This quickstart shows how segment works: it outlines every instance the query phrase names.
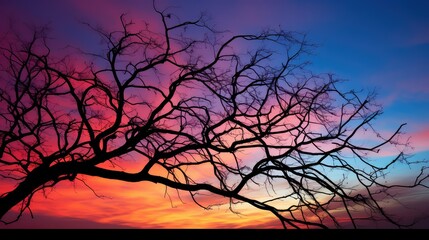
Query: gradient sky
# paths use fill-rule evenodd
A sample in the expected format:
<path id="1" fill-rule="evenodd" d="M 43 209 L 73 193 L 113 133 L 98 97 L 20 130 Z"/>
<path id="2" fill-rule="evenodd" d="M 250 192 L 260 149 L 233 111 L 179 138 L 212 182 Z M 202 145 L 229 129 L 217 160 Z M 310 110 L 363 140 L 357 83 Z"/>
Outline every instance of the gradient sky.
<path id="1" fill-rule="evenodd" d="M 195 18 L 204 11 L 211 17 L 211 21 L 218 29 L 229 30 L 233 33 L 254 33 L 266 27 L 280 25 L 285 29 L 306 33 L 309 41 L 317 44 L 310 68 L 316 73 L 334 72 L 337 77 L 348 80 L 343 87 L 378 91 L 378 101 L 384 105 L 384 113 L 375 125 L 382 131 L 389 132 L 402 123 L 408 123 L 404 130 L 413 147 L 411 154 L 414 160 L 429 159 L 429 0 L 402 1 L 390 0 L 382 1 L 362 0 L 358 1 L 258 0 L 216 0 L 208 1 L 186 0 L 181 1 L 163 0 L 156 3 L 160 8 L 171 6 L 174 13 L 184 20 Z M 98 198 L 80 183 L 62 183 L 46 196 L 36 195 L 32 207 L 35 219 L 25 215 L 21 221 L 5 228 L 241 228 L 281 227 L 272 215 L 242 206 L 243 216 L 234 214 L 222 207 L 208 211 L 198 208 L 189 198 L 181 199 L 172 190 L 165 194 L 165 188 L 149 183 L 126 183 L 89 178 L 88 182 L 102 198 Z M 50 22 L 53 36 L 61 42 L 90 50 L 98 40 L 78 21 L 85 21 L 103 26 L 116 26 L 120 13 L 126 13 L 137 22 L 158 20 L 151 7 L 153 1 L 114 0 L 110 1 L 92 0 L 66 0 L 62 1 L 48 0 L 29 1 L 19 0 L 0 0 L 0 29 L 6 29 L 9 20 L 41 24 Z M 429 190 L 418 190 L 405 193 L 404 202 L 415 207 L 406 212 L 395 211 L 406 218 L 411 215 L 420 217 L 419 213 L 428 212 Z M 400 169 L 395 169 L 397 176 L 406 179 L 407 175 Z M 428 220 L 416 224 L 420 228 L 429 228 Z"/>

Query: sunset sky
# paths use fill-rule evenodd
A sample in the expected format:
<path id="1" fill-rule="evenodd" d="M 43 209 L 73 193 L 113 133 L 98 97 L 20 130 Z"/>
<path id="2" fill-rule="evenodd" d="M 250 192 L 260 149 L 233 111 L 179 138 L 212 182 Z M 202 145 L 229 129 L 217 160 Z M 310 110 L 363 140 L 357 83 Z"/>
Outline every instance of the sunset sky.
<path id="1" fill-rule="evenodd" d="M 405 138 L 409 137 L 412 148 L 408 152 L 412 160 L 429 160 L 429 0 L 387 0 L 381 1 L 365 0 L 353 1 L 313 0 L 209 0 L 205 1 L 189 0 L 178 1 L 170 0 L 161 0 L 156 2 L 159 8 L 171 7 L 171 11 L 183 20 L 194 19 L 203 11 L 210 17 L 210 21 L 217 29 L 230 31 L 235 34 L 255 33 L 267 27 L 280 26 L 285 29 L 305 33 L 309 41 L 317 45 L 309 68 L 316 73 L 334 73 L 338 78 L 345 79 L 344 87 L 369 91 L 375 90 L 378 94 L 377 101 L 383 105 L 384 112 L 375 125 L 382 132 L 390 132 L 403 123 L 407 123 L 404 129 Z M 79 182 L 62 182 L 50 192 L 36 194 L 32 204 L 33 220 L 27 212 L 19 222 L 0 228 L 281 228 L 280 222 L 272 215 L 244 205 L 238 207 L 242 215 L 231 213 L 226 206 L 215 207 L 211 210 L 205 210 L 195 205 L 189 197 L 180 198 L 171 188 L 166 195 L 164 187 L 151 183 L 130 183 L 86 177 L 88 183 L 100 197 L 96 197 L 92 191 Z M 106 27 L 118 26 L 120 13 L 126 13 L 137 23 L 144 21 L 159 25 L 159 19 L 152 9 L 152 1 L 124 0 L 39 0 L 35 1 L 29 0 L 0 0 L 0 32 L 6 29 L 9 21 L 36 24 L 49 24 L 53 38 L 66 45 L 78 46 L 83 49 L 92 49 L 97 42 L 97 37 L 79 22 L 83 21 Z M 421 220 L 423 212 L 429 213 L 429 189 L 419 189 L 403 192 L 401 198 L 410 209 L 406 211 L 399 209 L 391 211 L 407 219 L 416 218 Z M 401 179 L 407 179 L 408 174 L 416 173 L 414 169 L 397 167 L 391 173 Z M 422 219 L 415 227 L 420 228 L 429 228 L 429 220 Z"/>

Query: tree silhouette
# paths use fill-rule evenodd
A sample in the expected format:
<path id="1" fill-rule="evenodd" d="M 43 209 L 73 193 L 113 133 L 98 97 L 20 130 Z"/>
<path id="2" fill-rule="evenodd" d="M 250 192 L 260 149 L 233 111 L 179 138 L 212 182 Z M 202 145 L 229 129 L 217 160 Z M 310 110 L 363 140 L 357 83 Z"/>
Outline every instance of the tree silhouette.
<path id="1" fill-rule="evenodd" d="M 378 133 L 372 123 L 381 113 L 381 107 L 375 103 L 374 94 L 342 89 L 339 81 L 331 74 L 314 74 L 309 70 L 306 58 L 313 48 L 300 33 L 269 29 L 256 34 L 230 36 L 225 32 L 217 32 L 207 25 L 204 16 L 194 21 L 180 21 L 172 14 L 155 9 L 159 15 L 162 29 L 151 29 L 150 25 L 138 26 L 121 15 L 121 28 L 116 31 L 108 31 L 88 25 L 104 39 L 105 52 L 81 52 L 90 62 L 81 61 L 78 65 L 68 57 L 60 58 L 52 52 L 44 29 L 35 30 L 30 40 L 19 38 L 2 45 L 1 75 L 0 170 L 1 181 L 12 186 L 0 195 L 0 215 L 4 223 L 17 221 L 26 210 L 30 210 L 30 202 L 34 193 L 53 187 L 61 181 L 84 181 L 80 177 L 85 175 L 131 182 L 145 181 L 157 183 L 189 194 L 197 205 L 206 208 L 199 200 L 199 194 L 207 192 L 228 198 L 231 205 L 244 202 L 256 208 L 273 213 L 286 228 L 321 227 L 342 227 L 346 218 L 356 228 L 361 219 L 386 220 L 397 226 L 404 226 L 385 211 L 382 199 L 391 196 L 391 188 L 409 188 L 423 185 L 422 181 L 427 178 L 423 169 L 410 185 L 385 184 L 385 176 L 394 164 L 409 164 L 402 151 L 387 161 L 376 157 L 379 150 L 390 145 L 397 146 L 402 125 L 387 137 Z M 131 173 L 117 167 L 118 159 L 139 158 L 140 170 Z M 3 217 L 16 205 L 19 209 L 17 217 L 8 222 Z M 255 197 L 250 189 L 262 189 L 265 195 Z"/>

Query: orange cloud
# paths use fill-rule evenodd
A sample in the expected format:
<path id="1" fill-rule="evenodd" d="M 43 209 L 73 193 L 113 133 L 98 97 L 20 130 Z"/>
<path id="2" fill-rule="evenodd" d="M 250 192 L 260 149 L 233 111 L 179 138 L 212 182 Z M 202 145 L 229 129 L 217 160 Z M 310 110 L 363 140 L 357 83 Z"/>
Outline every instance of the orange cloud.
<path id="1" fill-rule="evenodd" d="M 35 215 L 34 222 L 39 220 L 38 216 L 52 216 L 58 218 L 75 218 L 102 224 L 122 226 L 132 228 L 245 228 L 251 226 L 257 228 L 263 228 L 267 226 L 282 227 L 272 222 L 274 216 L 269 213 L 250 208 L 244 205 L 233 208 L 244 215 L 239 215 L 229 211 L 228 205 L 215 206 L 208 210 L 204 210 L 192 202 L 187 193 L 180 193 L 181 198 L 172 188 L 167 190 L 162 186 L 151 183 L 131 183 L 93 178 L 86 178 L 87 182 L 100 197 L 96 197 L 93 192 L 81 183 L 62 182 L 44 196 L 40 192 L 35 195 L 31 207 Z"/>

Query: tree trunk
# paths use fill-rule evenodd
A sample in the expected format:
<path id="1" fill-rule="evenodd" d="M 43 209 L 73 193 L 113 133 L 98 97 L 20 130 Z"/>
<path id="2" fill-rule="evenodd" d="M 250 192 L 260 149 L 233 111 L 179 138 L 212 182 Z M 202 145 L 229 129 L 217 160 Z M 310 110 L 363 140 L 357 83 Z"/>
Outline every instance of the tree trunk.
<path id="1" fill-rule="evenodd" d="M 3 216 L 8 212 L 16 205 L 32 194 L 36 189 L 46 183 L 53 178 L 50 177 L 51 174 L 47 174 L 46 168 L 41 166 L 36 169 L 29 174 L 24 181 L 23 181 L 14 189 L 8 193 L 4 196 L 0 198 L 0 219 L 4 221 Z"/>

